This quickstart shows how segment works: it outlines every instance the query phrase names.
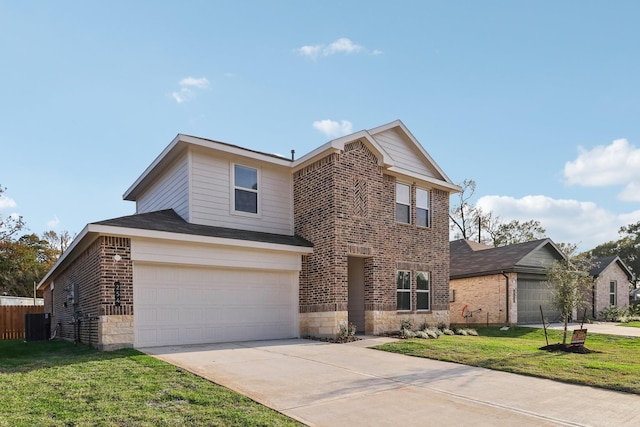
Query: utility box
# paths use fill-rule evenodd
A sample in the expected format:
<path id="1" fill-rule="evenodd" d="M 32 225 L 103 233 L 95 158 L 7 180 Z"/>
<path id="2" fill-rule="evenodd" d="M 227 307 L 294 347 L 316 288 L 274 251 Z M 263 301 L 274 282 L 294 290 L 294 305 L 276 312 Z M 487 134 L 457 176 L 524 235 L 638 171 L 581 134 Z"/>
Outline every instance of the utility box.
<path id="1" fill-rule="evenodd" d="M 51 318 L 49 313 L 27 313 L 25 316 L 25 337 L 26 341 L 45 341 L 49 338 L 51 329 Z"/>

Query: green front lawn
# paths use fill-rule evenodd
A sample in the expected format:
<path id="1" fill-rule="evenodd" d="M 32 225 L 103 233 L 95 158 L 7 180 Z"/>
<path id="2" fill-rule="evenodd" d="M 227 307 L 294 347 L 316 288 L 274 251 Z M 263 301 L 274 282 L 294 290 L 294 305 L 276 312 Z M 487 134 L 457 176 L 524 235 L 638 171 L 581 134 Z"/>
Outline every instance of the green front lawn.
<path id="1" fill-rule="evenodd" d="M 389 343 L 376 347 L 381 350 L 487 368 L 491 369 L 616 390 L 640 394 L 640 338 L 632 338 L 595 334 L 588 334 L 585 347 L 594 352 L 587 354 L 542 351 L 538 349 L 546 345 L 543 329 L 516 327 L 503 332 L 498 328 L 478 328 L 479 337 L 442 335 L 439 339 L 412 339 Z M 549 344 L 561 342 L 563 332 L 552 330 L 549 334 Z M 568 341 L 572 336 L 570 331 Z"/>
<path id="2" fill-rule="evenodd" d="M 616 325 L 616 326 L 633 327 L 640 327 L 640 321 L 631 321 L 633 322 L 629 322 Z"/>
<path id="3" fill-rule="evenodd" d="M 25 342 L 21 340 L 0 341 L 0 426 L 190 426 L 248 425 L 275 426 L 291 426 L 300 424 L 241 395 L 132 349 L 106 353 L 100 353 L 88 346 L 62 342 Z"/>

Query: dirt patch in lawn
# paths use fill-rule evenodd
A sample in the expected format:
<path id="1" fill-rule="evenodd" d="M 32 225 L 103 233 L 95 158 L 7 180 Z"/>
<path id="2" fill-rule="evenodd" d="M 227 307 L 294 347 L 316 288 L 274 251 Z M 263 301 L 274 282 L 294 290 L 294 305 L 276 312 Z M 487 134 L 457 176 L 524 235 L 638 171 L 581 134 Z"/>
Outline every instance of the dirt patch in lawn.
<path id="1" fill-rule="evenodd" d="M 571 352 L 569 353 L 587 354 L 595 352 L 583 346 L 564 344 L 558 343 L 556 344 L 552 344 L 541 347 L 538 349 L 551 352 L 558 351 Z"/>

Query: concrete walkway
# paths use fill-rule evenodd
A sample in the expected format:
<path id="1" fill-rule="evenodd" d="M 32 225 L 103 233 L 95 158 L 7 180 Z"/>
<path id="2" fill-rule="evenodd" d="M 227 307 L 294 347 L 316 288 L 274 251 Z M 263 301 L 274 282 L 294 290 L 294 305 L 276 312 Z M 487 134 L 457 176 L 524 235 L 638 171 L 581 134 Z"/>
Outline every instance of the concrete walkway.
<path id="1" fill-rule="evenodd" d="M 375 337 L 348 344 L 331 344 L 303 339 L 149 348 L 142 351 L 236 391 L 311 426 L 520 426 L 640 426 L 640 396 L 615 392 L 455 364 L 394 354 L 367 348 L 391 340 L 386 338 Z"/>

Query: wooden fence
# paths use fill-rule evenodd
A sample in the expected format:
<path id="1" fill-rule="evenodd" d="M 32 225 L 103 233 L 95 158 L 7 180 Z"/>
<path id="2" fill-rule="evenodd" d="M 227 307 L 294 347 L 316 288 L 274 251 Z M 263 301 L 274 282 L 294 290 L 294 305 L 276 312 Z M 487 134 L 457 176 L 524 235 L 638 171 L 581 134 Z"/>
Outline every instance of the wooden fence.
<path id="1" fill-rule="evenodd" d="M 25 314 L 30 313 L 44 313 L 44 306 L 0 306 L 0 339 L 25 339 Z"/>

